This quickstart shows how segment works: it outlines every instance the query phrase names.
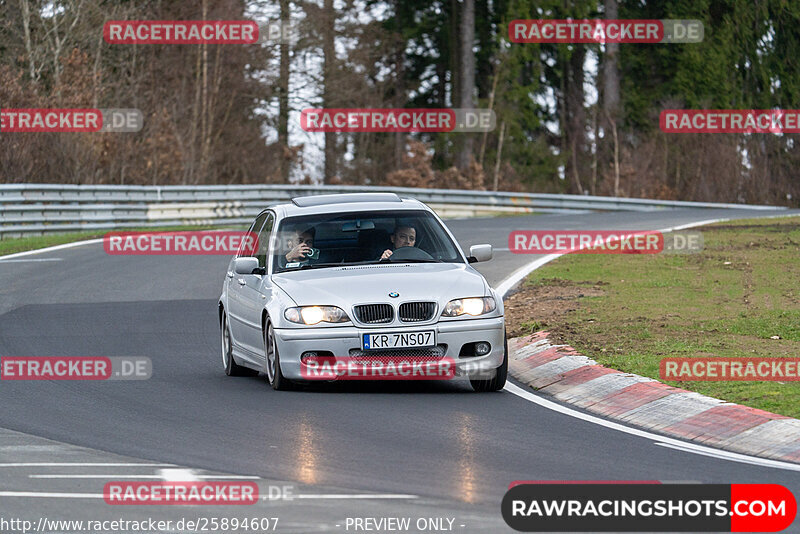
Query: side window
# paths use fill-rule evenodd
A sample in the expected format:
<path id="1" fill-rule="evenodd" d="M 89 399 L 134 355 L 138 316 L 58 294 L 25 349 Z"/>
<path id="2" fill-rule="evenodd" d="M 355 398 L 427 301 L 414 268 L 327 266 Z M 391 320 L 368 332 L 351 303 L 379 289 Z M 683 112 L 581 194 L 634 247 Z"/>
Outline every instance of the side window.
<path id="1" fill-rule="evenodd" d="M 267 256 L 269 248 L 270 238 L 274 223 L 274 216 L 270 213 L 266 213 L 267 217 L 263 226 L 258 235 L 258 250 L 256 254 L 259 263 L 259 267 L 266 268 L 267 264 Z"/>
<path id="2" fill-rule="evenodd" d="M 269 214 L 270 213 L 266 212 L 259 215 L 251 226 L 248 231 L 248 235 L 257 234 L 261 228 Z M 251 256 L 253 251 L 251 250 L 245 250 L 243 245 L 239 250 L 236 257 Z"/>

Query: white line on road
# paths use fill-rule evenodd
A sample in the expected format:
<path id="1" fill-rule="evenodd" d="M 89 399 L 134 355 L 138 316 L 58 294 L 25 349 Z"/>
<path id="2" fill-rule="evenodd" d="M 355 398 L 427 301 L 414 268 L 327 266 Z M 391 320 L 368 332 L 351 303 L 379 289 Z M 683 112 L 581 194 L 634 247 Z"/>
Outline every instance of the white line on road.
<path id="1" fill-rule="evenodd" d="M 147 475 L 125 474 L 104 474 L 100 475 L 90 474 L 31 474 L 27 478 L 40 479 L 107 479 L 111 480 L 120 479 L 155 479 L 164 480 L 164 475 Z M 194 475 L 194 480 L 232 480 L 236 479 L 249 480 L 257 480 L 261 478 L 257 476 L 231 475 Z M 187 481 L 187 479 L 182 479 L 179 481 Z M 176 478 L 168 480 L 180 480 Z"/>
<path id="2" fill-rule="evenodd" d="M 387 500 L 400 500 L 417 499 L 418 495 L 400 494 L 303 494 L 301 495 L 292 495 L 292 499 L 359 499 L 368 500 L 372 499 Z M 20 491 L 0 491 L 0 497 L 44 498 L 86 499 L 104 499 L 104 493 L 82 493 L 60 492 L 42 492 Z M 260 500 L 271 500 L 269 496 L 260 496 Z"/>
<path id="3" fill-rule="evenodd" d="M 417 499 L 418 495 L 398 494 L 304 494 L 302 495 L 292 495 L 292 499 L 372 499 Z M 267 495 L 266 498 L 270 498 Z"/>
<path id="4" fill-rule="evenodd" d="M 160 463 L 85 463 L 63 462 L 20 462 L 18 463 L 0 463 L 0 468 L 5 467 L 174 467 L 174 464 Z"/>
<path id="5" fill-rule="evenodd" d="M 182 482 L 199 480 L 197 476 L 192 469 L 182 468 L 170 468 L 168 469 L 163 469 L 159 470 L 159 477 L 166 481 L 178 481 Z"/>
<path id="6" fill-rule="evenodd" d="M 61 498 L 84 499 L 103 499 L 103 494 L 78 493 L 62 492 L 35 492 L 13 491 L 0 491 L 0 497 L 14 497 L 37 498 Z"/>
<path id="7" fill-rule="evenodd" d="M 707 448 L 701 449 L 693 449 L 689 448 L 690 444 L 678 441 L 677 443 L 664 442 L 663 441 L 655 444 L 655 445 L 676 450 L 707 456 L 726 459 L 725 454 L 736 454 L 724 450 Z M 797 464 L 785 463 L 775 460 L 766 460 L 773 462 L 778 462 L 784 465 L 775 466 L 773 465 L 767 467 L 774 467 L 795 470 L 799 470 Z M 755 465 L 761 465 L 760 463 L 756 463 L 756 461 L 765 459 L 743 455 L 746 459 L 742 460 L 733 460 L 745 463 L 752 463 Z"/>
<path id="8" fill-rule="evenodd" d="M 765 467 L 777 468 L 794 471 L 800 471 L 800 465 L 741 454 L 707 447 L 659 435 L 577 411 L 541 397 L 512 383 L 507 383 L 504 389 L 510 393 L 548 409 L 595 424 L 643 438 L 652 440 L 658 445 L 683 451 L 721 459 Z"/>
<path id="9" fill-rule="evenodd" d="M 26 259 L 4 259 L 0 258 L 0 263 L 16 263 L 39 262 L 55 262 L 62 261 L 62 258 L 48 258 Z"/>
<path id="10" fill-rule="evenodd" d="M 93 239 L 63 244 L 44 248 L 27 251 L 1 256 L 0 255 L 0 260 L 6 260 L 14 258 L 43 253 L 60 250 L 81 246 L 103 242 L 103 238 L 96 238 L 98 239 Z"/>

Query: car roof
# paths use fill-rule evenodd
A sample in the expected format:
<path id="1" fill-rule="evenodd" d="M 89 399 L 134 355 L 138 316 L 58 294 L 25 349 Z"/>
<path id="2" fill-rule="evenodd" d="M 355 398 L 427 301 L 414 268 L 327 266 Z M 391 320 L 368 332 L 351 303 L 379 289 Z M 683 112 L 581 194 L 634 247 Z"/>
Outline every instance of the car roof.
<path id="1" fill-rule="evenodd" d="M 292 198 L 292 203 L 299 207 L 305 207 L 347 203 L 382 202 L 403 202 L 396 193 L 350 193 L 348 194 L 335 194 L 313 195 Z"/>
<path id="2" fill-rule="evenodd" d="M 348 193 L 342 194 L 312 195 L 292 198 L 291 203 L 283 203 L 270 207 L 284 217 L 304 215 L 347 212 L 351 211 L 398 210 L 422 209 L 429 211 L 430 209 L 418 200 L 400 197 L 394 193 Z"/>

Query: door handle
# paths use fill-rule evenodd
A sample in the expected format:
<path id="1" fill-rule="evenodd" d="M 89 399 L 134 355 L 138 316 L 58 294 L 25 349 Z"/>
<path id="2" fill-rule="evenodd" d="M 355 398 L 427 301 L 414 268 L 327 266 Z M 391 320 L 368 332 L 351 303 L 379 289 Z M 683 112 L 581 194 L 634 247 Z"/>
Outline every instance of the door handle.
<path id="1" fill-rule="evenodd" d="M 242 286 L 246 285 L 246 280 L 242 278 L 238 278 L 237 281 L 240 286 Z"/>

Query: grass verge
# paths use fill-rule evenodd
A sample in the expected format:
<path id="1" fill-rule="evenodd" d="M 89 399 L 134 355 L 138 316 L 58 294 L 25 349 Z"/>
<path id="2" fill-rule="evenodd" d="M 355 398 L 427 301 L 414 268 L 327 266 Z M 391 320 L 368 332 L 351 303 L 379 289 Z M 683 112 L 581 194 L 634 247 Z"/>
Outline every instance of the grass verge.
<path id="1" fill-rule="evenodd" d="M 744 220 L 703 227 L 704 251 L 685 255 L 566 255 L 532 273 L 519 290 L 506 300 L 509 335 L 518 336 L 542 329 L 550 331 L 556 341 L 569 344 L 607 367 L 659 379 L 659 361 L 664 357 L 799 357 L 800 351 L 800 217 Z M 702 382 L 687 381 L 666 383 L 699 393 L 793 417 L 800 417 L 800 382 Z"/>
<path id="2" fill-rule="evenodd" d="M 106 233 L 114 231 L 152 231 L 156 232 L 165 231 L 179 231 L 212 229 L 221 228 L 214 226 L 198 226 L 184 225 L 186 226 L 162 227 L 155 228 L 151 227 L 109 229 L 87 232 L 56 234 L 18 238 L 0 240 L 0 256 L 74 242 L 98 238 L 102 238 Z M 228 228 L 239 228 L 237 227 L 225 227 Z"/>

